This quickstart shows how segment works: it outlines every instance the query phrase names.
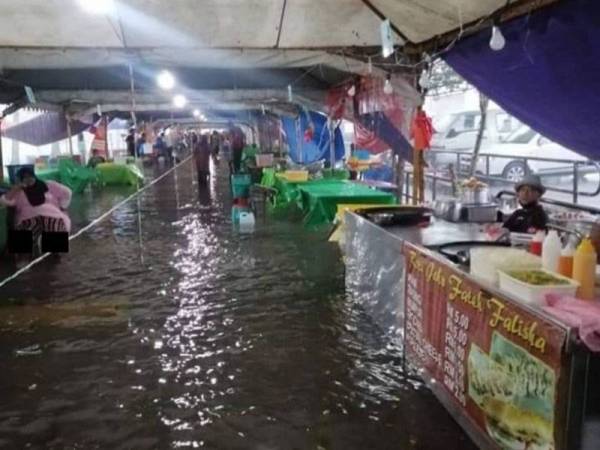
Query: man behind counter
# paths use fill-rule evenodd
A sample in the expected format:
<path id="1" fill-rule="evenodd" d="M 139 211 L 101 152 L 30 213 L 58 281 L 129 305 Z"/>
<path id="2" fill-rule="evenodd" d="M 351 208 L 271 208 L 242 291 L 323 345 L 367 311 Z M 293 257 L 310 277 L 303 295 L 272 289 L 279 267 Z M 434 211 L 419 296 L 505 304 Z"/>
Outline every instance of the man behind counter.
<path id="1" fill-rule="evenodd" d="M 537 230 L 542 230 L 546 229 L 548 218 L 543 208 L 538 201 L 541 196 L 545 193 L 545 189 L 541 182 L 540 176 L 535 175 L 528 175 L 515 185 L 515 189 L 519 203 L 521 207 L 512 213 L 510 217 L 505 221 L 503 227 L 507 229 L 511 232 L 524 233 L 533 233 Z"/>

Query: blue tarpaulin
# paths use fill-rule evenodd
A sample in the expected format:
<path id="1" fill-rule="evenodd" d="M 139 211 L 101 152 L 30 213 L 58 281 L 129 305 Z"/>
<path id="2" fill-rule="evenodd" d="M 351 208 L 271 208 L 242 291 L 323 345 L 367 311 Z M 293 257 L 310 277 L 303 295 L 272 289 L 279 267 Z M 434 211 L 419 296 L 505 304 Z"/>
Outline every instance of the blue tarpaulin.
<path id="1" fill-rule="evenodd" d="M 317 161 L 330 159 L 330 135 L 327 123 L 327 116 L 313 111 L 307 112 L 303 111 L 297 119 L 284 117 L 282 119 L 282 124 L 288 145 L 291 159 L 295 162 L 308 164 Z M 340 160 L 344 157 L 345 153 L 344 143 L 342 135 L 338 127 L 335 132 L 335 160 Z M 305 139 L 305 131 L 311 127 L 313 128 L 312 138 L 308 143 Z M 300 120 L 299 135 L 296 126 L 297 120 Z"/>
<path id="2" fill-rule="evenodd" d="M 600 0 L 564 0 L 554 5 L 500 25 L 506 40 L 506 47 L 500 51 L 492 51 L 489 46 L 490 30 L 483 31 L 460 42 L 443 57 L 447 63 L 469 82 L 511 114 L 552 140 L 576 152 L 593 159 L 600 159 L 600 33 Z"/>

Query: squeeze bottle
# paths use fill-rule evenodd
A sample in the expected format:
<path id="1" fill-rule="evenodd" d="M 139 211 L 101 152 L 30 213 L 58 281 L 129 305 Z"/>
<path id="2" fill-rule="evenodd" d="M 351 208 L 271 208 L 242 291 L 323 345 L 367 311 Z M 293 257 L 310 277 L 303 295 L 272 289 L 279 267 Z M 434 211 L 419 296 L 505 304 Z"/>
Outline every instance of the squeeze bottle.
<path id="1" fill-rule="evenodd" d="M 553 272 L 557 272 L 560 258 L 562 245 L 560 239 L 556 230 L 550 230 L 543 242 L 542 249 L 542 267 L 547 270 Z"/>
<path id="2" fill-rule="evenodd" d="M 529 251 L 531 253 L 538 256 L 541 256 L 542 250 L 542 245 L 544 238 L 544 232 L 542 231 L 537 231 L 534 236 L 530 242 Z"/>
<path id="3" fill-rule="evenodd" d="M 584 238 L 574 254 L 573 263 L 573 279 L 581 284 L 580 285 L 577 291 L 577 298 L 584 300 L 592 300 L 594 297 L 595 279 L 596 261 L 597 257 L 596 252 L 589 238 Z"/>
<path id="4" fill-rule="evenodd" d="M 573 261 L 575 250 L 573 244 L 568 244 L 562 249 L 559 261 L 558 269 L 558 273 L 562 275 L 567 277 L 572 278 L 573 274 Z"/>

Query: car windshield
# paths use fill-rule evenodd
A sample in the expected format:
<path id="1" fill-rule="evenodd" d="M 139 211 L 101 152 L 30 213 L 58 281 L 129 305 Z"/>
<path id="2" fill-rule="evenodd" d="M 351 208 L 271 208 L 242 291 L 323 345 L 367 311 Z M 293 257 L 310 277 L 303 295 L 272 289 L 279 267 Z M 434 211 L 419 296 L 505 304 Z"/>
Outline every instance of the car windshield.
<path id="1" fill-rule="evenodd" d="M 537 133 L 536 131 L 527 126 L 521 126 L 507 138 L 505 142 L 509 143 L 522 144 L 528 144 Z"/>

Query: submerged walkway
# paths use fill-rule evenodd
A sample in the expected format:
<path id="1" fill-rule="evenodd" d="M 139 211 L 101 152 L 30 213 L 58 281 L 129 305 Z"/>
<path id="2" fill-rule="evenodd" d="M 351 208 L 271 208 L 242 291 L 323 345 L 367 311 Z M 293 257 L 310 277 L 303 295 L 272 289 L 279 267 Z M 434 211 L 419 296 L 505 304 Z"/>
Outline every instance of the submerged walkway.
<path id="1" fill-rule="evenodd" d="M 337 248 L 325 242 L 324 236 L 308 233 L 299 226 L 286 223 L 260 223 L 254 235 L 239 235 L 231 230 L 229 189 L 225 175 L 213 180 L 209 188 L 201 191 L 194 183 L 193 165 L 188 161 L 72 242 L 70 255 L 58 261 L 49 258 L 1 289 L 0 326 L 0 448 L 103 448 L 146 449 L 191 448 L 230 449 L 470 449 L 475 448 L 428 390 L 405 378 L 395 350 L 345 290 L 343 265 Z M 128 193 L 110 192 L 91 209 L 79 206 L 78 224 Z"/>

